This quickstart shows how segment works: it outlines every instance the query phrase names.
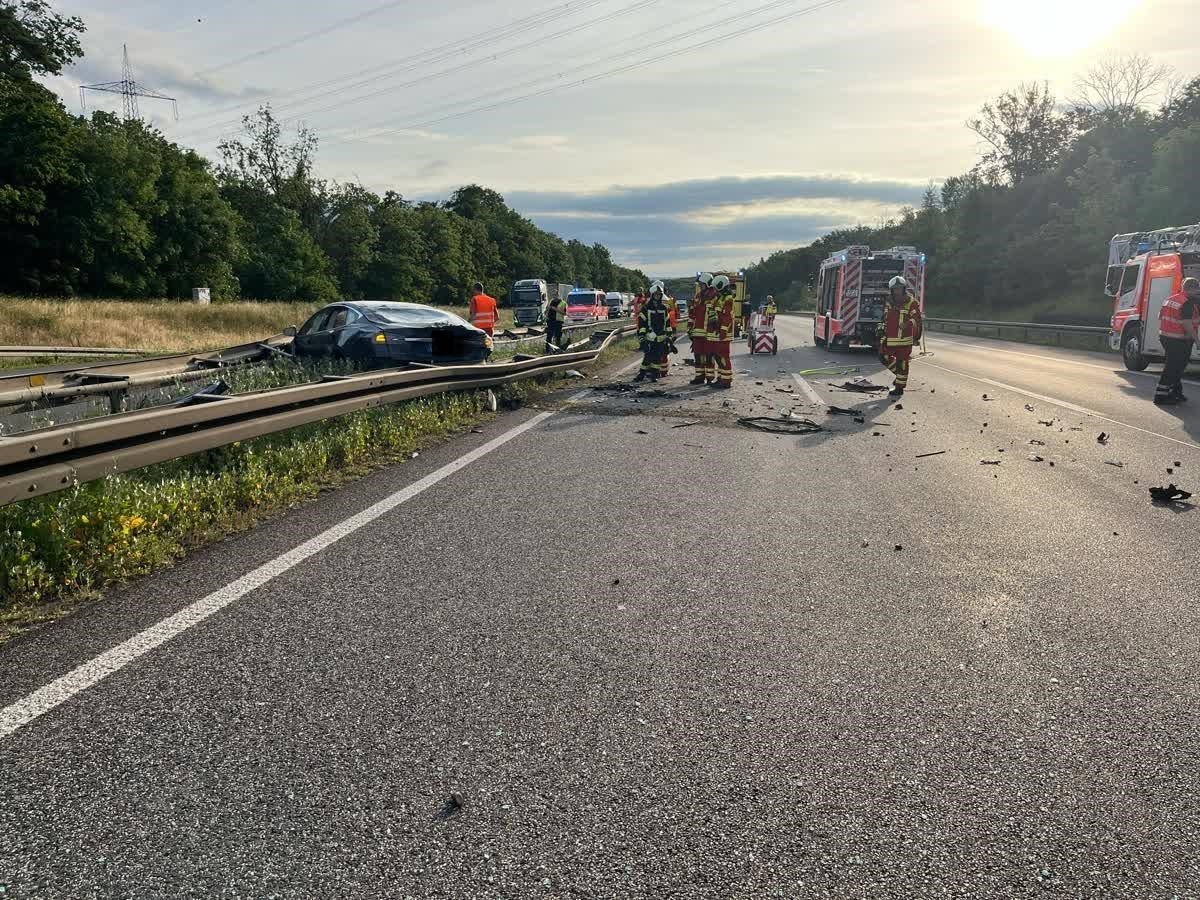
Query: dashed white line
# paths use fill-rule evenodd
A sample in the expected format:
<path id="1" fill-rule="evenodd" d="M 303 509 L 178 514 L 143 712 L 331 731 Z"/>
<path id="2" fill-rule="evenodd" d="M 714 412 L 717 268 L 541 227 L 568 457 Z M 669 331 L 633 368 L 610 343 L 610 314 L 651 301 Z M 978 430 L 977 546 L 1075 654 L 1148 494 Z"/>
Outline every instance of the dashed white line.
<path id="1" fill-rule="evenodd" d="M 821 398 L 809 382 L 802 375 L 794 374 L 793 378 L 804 393 L 816 404 L 822 406 L 828 405 Z"/>
<path id="2" fill-rule="evenodd" d="M 21 699 L 0 710 L 0 741 L 9 735 L 201 622 L 335 543 L 357 531 L 507 443 L 539 425 L 555 413 L 543 412 L 404 488 L 186 607 Z"/>
<path id="3" fill-rule="evenodd" d="M 1168 441 L 1195 450 L 1200 450 L 1200 446 L 1194 442 L 1181 440 L 1114 419 L 1094 410 L 1056 398 L 1040 394 L 998 381 L 969 374 L 934 364 L 923 359 L 922 365 L 1015 393 L 1047 403 L 1059 406 L 1081 414 L 1089 416 L 1132 430 Z"/>

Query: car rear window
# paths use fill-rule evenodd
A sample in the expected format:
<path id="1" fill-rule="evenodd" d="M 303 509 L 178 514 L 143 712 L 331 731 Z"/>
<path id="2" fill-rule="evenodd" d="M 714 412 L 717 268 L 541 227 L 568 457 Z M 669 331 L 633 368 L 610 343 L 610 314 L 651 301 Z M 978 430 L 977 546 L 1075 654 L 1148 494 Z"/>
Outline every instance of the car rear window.
<path id="1" fill-rule="evenodd" d="M 467 325 L 465 321 L 456 315 L 443 310 L 425 307 L 378 306 L 370 308 L 369 315 L 373 319 L 382 323 L 408 326 Z"/>

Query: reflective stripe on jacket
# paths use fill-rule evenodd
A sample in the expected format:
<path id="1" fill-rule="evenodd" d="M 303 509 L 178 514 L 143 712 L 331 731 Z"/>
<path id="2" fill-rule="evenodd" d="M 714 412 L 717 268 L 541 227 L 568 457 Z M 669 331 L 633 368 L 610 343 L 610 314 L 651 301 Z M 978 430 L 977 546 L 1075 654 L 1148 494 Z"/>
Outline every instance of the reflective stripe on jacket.
<path id="1" fill-rule="evenodd" d="M 567 313 L 567 304 L 566 300 L 561 298 L 552 299 L 547 306 L 547 322 L 561 322 L 565 321 Z"/>
<path id="2" fill-rule="evenodd" d="M 909 295 L 905 302 L 898 306 L 890 303 L 886 306 L 884 318 L 880 328 L 882 345 L 889 348 L 904 347 L 911 347 L 920 339 L 922 331 L 921 315 L 919 305 L 915 297 Z"/>
<path id="3" fill-rule="evenodd" d="M 1161 337 L 1187 339 L 1188 335 L 1184 328 L 1182 316 L 1182 307 L 1190 298 L 1182 291 L 1171 296 L 1164 302 L 1159 315 L 1159 332 Z"/>
<path id="4" fill-rule="evenodd" d="M 648 304 L 641 310 L 638 321 L 637 333 L 640 338 L 645 338 L 652 331 L 655 335 L 653 342 L 667 342 L 669 333 L 674 331 L 670 324 L 667 310 L 663 305 Z"/>
<path id="5" fill-rule="evenodd" d="M 724 294 L 709 303 L 707 309 L 706 329 L 708 338 L 717 342 L 731 341 L 734 323 L 734 298 L 732 294 Z"/>

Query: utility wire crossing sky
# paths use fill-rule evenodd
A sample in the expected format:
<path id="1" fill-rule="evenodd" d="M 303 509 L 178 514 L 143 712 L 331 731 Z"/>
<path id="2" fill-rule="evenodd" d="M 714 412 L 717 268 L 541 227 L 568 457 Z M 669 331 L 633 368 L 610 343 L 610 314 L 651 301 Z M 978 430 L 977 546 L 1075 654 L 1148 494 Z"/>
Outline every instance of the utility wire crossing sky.
<path id="1" fill-rule="evenodd" d="M 138 83 L 181 100 L 178 123 L 167 108 L 142 111 L 167 136 L 214 158 L 221 138 L 237 133 L 242 116 L 269 102 L 290 130 L 303 122 L 321 137 L 320 174 L 419 199 L 442 199 L 462 184 L 477 183 L 498 190 L 522 213 L 560 236 L 609 245 L 616 261 L 663 276 L 742 266 L 774 251 L 806 244 L 834 227 L 881 221 L 920 201 L 927 186 L 968 170 L 978 158 L 978 139 L 963 124 L 985 101 L 1023 81 L 1048 80 L 1060 96 L 1069 96 L 1075 75 L 1112 54 L 1144 53 L 1190 77 L 1200 56 L 1200 30 L 1161 28 L 1162 21 L 1187 21 L 1192 0 L 658 0 L 519 0 L 501 5 L 485 0 L 347 2 L 334 7 L 267 0 L 251 4 L 230 0 L 89 1 L 59 6 L 87 22 L 86 57 L 50 85 L 77 111 L 79 85 L 119 80 L 122 45 L 127 43 Z M 119 96 L 88 104 L 120 110 Z"/>

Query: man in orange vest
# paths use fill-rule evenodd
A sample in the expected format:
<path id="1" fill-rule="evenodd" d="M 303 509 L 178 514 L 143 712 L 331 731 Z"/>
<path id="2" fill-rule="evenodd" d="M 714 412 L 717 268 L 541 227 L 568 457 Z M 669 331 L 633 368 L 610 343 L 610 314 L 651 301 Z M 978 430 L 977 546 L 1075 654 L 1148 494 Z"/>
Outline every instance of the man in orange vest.
<path id="1" fill-rule="evenodd" d="M 883 320 L 878 327 L 880 360 L 896 377 L 890 396 L 899 397 L 903 395 L 908 381 L 913 346 L 921 340 L 922 324 L 920 304 L 910 290 L 906 280 L 901 276 L 895 276 L 889 283 L 889 294 Z"/>
<path id="2" fill-rule="evenodd" d="M 493 337 L 498 315 L 498 305 L 495 299 L 485 293 L 482 282 L 475 282 L 472 289 L 473 293 L 469 306 L 470 323 L 484 332 Z"/>
<path id="3" fill-rule="evenodd" d="M 1182 392 L 1182 377 L 1189 363 L 1200 325 L 1200 279 L 1190 277 L 1183 280 L 1181 291 L 1171 296 L 1164 302 L 1159 315 L 1159 335 L 1166 354 L 1166 362 L 1156 390 L 1154 401 L 1156 405 L 1174 405 L 1186 400 Z"/>

